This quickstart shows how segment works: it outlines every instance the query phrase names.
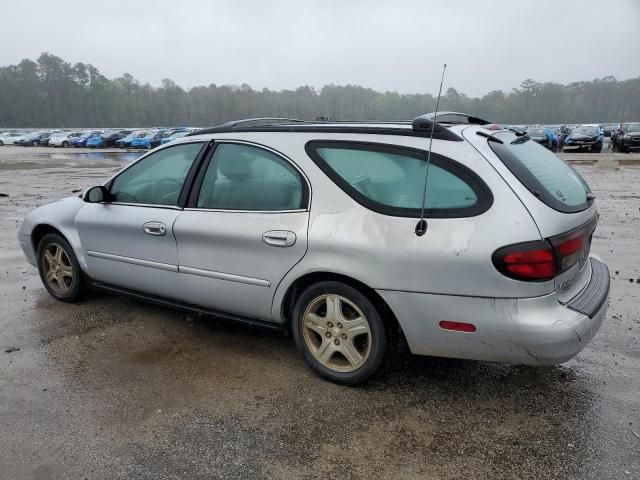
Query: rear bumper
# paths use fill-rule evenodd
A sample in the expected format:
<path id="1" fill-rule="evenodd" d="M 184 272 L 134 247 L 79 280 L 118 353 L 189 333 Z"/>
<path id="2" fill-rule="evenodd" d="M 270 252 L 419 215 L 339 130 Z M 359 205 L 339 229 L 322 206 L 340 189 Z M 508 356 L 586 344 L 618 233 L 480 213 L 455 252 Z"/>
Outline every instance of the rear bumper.
<path id="1" fill-rule="evenodd" d="M 609 273 L 606 265 L 592 258 L 591 278 L 587 287 L 566 305 L 559 303 L 556 293 L 540 297 L 519 299 L 507 299 L 440 295 L 382 290 L 378 291 L 394 312 L 402 328 L 412 353 L 424 355 L 536 365 L 549 365 L 562 363 L 572 358 L 582 350 L 597 333 L 606 315 L 609 289 Z M 476 326 L 476 331 L 472 333 L 444 330 L 438 325 L 441 320 L 470 323 Z M 582 311 L 575 310 L 576 304 L 580 299 L 584 300 Z M 589 314 L 582 313 L 587 305 Z"/>

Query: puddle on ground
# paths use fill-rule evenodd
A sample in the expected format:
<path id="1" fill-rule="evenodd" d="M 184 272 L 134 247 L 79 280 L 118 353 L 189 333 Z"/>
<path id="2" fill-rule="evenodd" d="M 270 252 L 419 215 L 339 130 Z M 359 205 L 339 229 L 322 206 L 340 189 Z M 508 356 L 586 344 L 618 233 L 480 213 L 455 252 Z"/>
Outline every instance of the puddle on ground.
<path id="1" fill-rule="evenodd" d="M 38 159 L 49 159 L 61 161 L 71 160 L 69 161 L 86 159 L 91 160 L 108 160 L 130 162 L 135 160 L 147 151 L 142 151 L 132 152 L 128 151 L 120 152 L 97 152 L 69 152 L 35 153 L 30 155 Z"/>
<path id="2" fill-rule="evenodd" d="M 0 170 L 28 170 L 58 167 L 94 167 L 111 166 L 134 161 L 147 152 L 145 151 L 122 151 L 70 152 L 66 151 L 64 152 L 30 152 L 29 155 L 9 155 L 0 157 Z"/>

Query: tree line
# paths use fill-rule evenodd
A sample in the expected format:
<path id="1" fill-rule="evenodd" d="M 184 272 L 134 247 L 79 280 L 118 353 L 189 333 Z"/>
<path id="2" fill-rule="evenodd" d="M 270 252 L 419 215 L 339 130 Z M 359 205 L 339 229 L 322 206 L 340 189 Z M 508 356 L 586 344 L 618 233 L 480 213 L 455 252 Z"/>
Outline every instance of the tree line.
<path id="1" fill-rule="evenodd" d="M 400 94 L 396 92 L 380 92 L 354 85 L 326 85 L 318 91 L 311 86 L 302 86 L 294 90 L 254 90 L 248 84 L 196 86 L 186 91 L 170 79 L 163 79 L 159 88 L 140 82 L 128 73 L 113 79 L 105 78 L 94 65 L 82 63 L 71 64 L 52 54 L 42 53 L 36 61 L 25 59 L 18 64 L 0 67 L 0 127 L 85 127 L 178 125 L 211 126 L 235 119 L 257 117 L 283 117 L 310 120 L 323 116 L 338 120 L 406 120 L 435 109 L 436 98 L 430 94 Z M 552 82 L 540 83 L 528 78 L 510 92 L 492 91 L 480 98 L 470 97 L 452 87 L 447 89 L 441 100 L 441 110 L 464 111 L 499 122 L 517 124 L 550 123 L 589 123 L 640 120 L 640 77 L 620 81 L 610 75 L 604 78 L 564 85 Z"/>

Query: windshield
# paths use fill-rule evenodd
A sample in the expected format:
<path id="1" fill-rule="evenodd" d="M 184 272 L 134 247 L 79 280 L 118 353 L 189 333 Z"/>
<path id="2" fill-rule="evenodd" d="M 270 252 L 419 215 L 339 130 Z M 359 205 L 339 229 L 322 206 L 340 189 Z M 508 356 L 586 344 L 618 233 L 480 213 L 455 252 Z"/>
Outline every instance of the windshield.
<path id="1" fill-rule="evenodd" d="M 542 128 L 532 128 L 534 129 L 530 129 L 526 132 L 530 135 L 541 136 L 546 134 Z"/>
<path id="2" fill-rule="evenodd" d="M 599 133 L 597 129 L 592 127 L 578 127 L 571 133 L 576 134 L 581 134 L 585 135 L 594 136 L 598 135 Z"/>
<path id="3" fill-rule="evenodd" d="M 563 212 L 575 212 L 583 210 L 589 207 L 587 195 L 590 191 L 588 185 L 577 172 L 553 153 L 547 149 L 526 137 L 518 137 L 510 132 L 497 132 L 493 136 L 500 139 L 503 143 L 489 141 L 490 148 L 521 182 L 533 194 L 550 207 Z"/>
<path id="4" fill-rule="evenodd" d="M 628 132 L 640 132 L 640 123 L 631 123 L 626 127 L 625 131 Z"/>

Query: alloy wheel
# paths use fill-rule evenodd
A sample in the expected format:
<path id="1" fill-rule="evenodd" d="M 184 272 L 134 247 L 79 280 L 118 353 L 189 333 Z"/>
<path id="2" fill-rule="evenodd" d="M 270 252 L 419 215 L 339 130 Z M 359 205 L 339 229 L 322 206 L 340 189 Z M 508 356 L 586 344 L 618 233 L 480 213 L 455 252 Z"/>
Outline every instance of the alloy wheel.
<path id="1" fill-rule="evenodd" d="M 73 284 L 73 269 L 68 255 L 61 245 L 54 243 L 49 243 L 44 247 L 41 259 L 41 265 L 45 280 L 50 288 L 59 295 L 63 295 L 69 292 Z"/>
<path id="2" fill-rule="evenodd" d="M 343 296 L 332 294 L 319 296 L 309 303 L 303 315 L 303 336 L 306 346 L 319 363 L 327 368 L 339 372 L 352 372 L 363 366 L 366 362 L 371 351 L 372 339 L 371 329 L 367 318 L 355 304 Z"/>

